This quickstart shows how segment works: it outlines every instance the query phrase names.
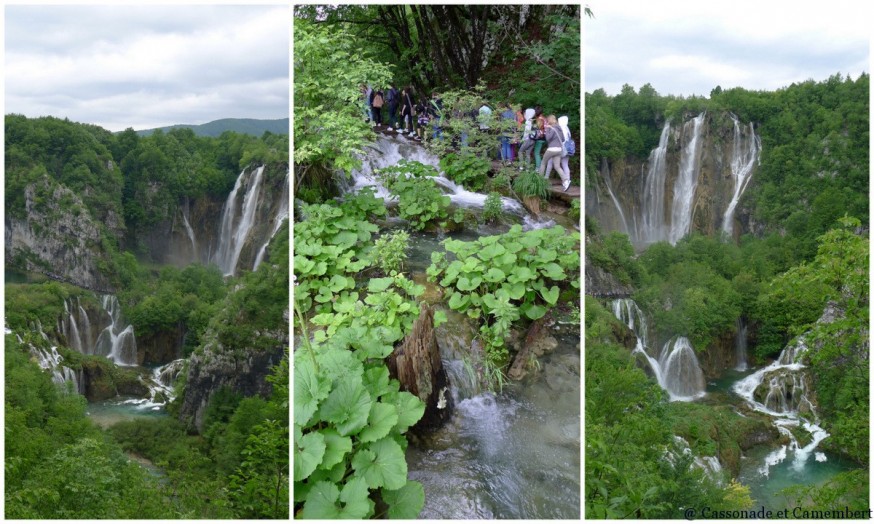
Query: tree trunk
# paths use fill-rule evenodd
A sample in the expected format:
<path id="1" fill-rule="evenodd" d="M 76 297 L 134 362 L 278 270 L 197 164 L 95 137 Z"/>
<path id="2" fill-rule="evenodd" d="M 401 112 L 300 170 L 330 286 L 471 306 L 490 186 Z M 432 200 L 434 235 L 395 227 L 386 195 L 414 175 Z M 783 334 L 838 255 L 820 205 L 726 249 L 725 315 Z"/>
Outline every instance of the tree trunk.
<path id="1" fill-rule="evenodd" d="M 442 366 L 442 362 L 433 324 L 433 311 L 428 304 L 422 302 L 420 316 L 415 322 L 410 332 L 388 358 L 387 364 L 392 377 L 398 379 L 402 389 L 415 395 L 426 404 L 425 412 L 421 420 L 413 426 L 413 430 L 432 430 L 437 428 L 449 419 L 453 406 L 449 388 L 448 378 Z"/>

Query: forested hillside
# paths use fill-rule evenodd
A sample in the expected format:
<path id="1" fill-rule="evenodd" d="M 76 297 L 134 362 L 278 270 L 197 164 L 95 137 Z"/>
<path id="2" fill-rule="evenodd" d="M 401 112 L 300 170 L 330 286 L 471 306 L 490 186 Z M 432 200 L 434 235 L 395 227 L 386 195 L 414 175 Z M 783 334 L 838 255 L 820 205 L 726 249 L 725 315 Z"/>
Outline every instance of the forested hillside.
<path id="1" fill-rule="evenodd" d="M 216 138 L 199 137 L 186 128 L 140 138 L 131 128 L 117 135 L 95 126 L 50 117 L 31 119 L 18 115 L 6 115 L 6 383 L 6 518 L 288 518 L 288 135 L 264 133 L 260 138 L 228 132 Z"/>
<path id="2" fill-rule="evenodd" d="M 648 84 L 636 91 L 630 86 L 612 98 L 601 90 L 586 94 L 587 166 L 586 267 L 587 410 L 586 512 L 593 517 L 627 516 L 677 518 L 684 507 L 742 510 L 791 504 L 807 509 L 867 508 L 869 475 L 869 208 L 869 76 L 864 74 L 855 80 L 836 75 L 825 81 L 797 83 L 775 92 L 714 89 L 709 98 L 660 96 Z M 691 460 L 646 455 L 654 450 Z"/>
<path id="3" fill-rule="evenodd" d="M 137 134 L 141 136 L 148 136 L 157 131 L 166 133 L 176 129 L 190 129 L 198 136 L 220 137 L 222 133 L 227 131 L 259 137 L 265 133 L 276 134 L 287 134 L 289 127 L 289 118 L 268 120 L 258 119 L 229 118 L 212 121 L 202 124 L 180 124 L 153 129 L 143 130 L 138 130 Z"/>

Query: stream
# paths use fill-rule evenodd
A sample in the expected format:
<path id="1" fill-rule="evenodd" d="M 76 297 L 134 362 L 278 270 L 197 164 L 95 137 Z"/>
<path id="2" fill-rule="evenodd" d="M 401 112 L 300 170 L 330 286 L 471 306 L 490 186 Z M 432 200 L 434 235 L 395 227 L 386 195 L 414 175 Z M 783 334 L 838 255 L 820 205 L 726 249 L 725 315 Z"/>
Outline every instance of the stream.
<path id="1" fill-rule="evenodd" d="M 556 342 L 555 347 L 539 358 L 540 369 L 518 382 L 507 381 L 499 393 L 480 391 L 467 363 L 477 360 L 471 353 L 473 329 L 464 316 L 446 309 L 448 322 L 435 330 L 455 406 L 453 417 L 442 427 L 428 435 L 408 435 L 407 461 L 409 479 L 423 483 L 426 504 L 418 517 L 424 519 L 482 519 L 501 518 L 580 519 L 580 419 L 581 371 L 579 323 L 558 322 L 547 328 Z M 465 224 L 465 230 L 437 235 L 411 231 L 405 269 L 416 282 L 423 282 L 433 253 L 445 250 L 440 242 L 446 237 L 471 242 L 482 236 L 502 234 L 514 223 L 521 223 L 525 230 L 554 226 L 557 222 L 570 229 L 574 226 L 565 216 L 543 213 L 540 219 L 531 218 L 517 201 L 504 198 L 504 217 L 495 224 Z M 372 152 L 365 157 L 362 168 L 353 172 L 347 192 L 373 185 L 377 195 L 392 203 L 392 198 L 373 175 L 377 169 L 396 164 L 402 157 L 437 167 L 437 160 L 420 146 L 396 138 L 379 136 Z M 434 180 L 452 200 L 453 207 L 461 207 L 478 214 L 485 200 L 485 195 L 468 191 L 439 175 Z M 401 222 L 388 227 L 404 227 Z"/>

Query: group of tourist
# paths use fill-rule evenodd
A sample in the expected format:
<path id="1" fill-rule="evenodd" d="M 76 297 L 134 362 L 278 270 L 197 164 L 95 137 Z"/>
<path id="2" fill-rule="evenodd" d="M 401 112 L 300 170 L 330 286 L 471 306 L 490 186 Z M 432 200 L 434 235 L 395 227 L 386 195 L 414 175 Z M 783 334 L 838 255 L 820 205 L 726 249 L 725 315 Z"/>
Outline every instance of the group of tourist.
<path id="1" fill-rule="evenodd" d="M 393 82 L 386 90 L 374 89 L 364 85 L 361 86 L 362 97 L 365 102 L 365 119 L 377 126 L 387 125 L 387 131 L 396 131 L 413 139 L 420 141 L 424 138 L 430 123 L 434 138 L 439 138 L 442 134 L 441 125 L 443 117 L 442 101 L 435 91 L 430 98 L 424 97 L 418 99 L 412 86 L 404 87 L 399 91 Z M 387 114 L 383 115 L 383 109 L 387 110 Z"/>
<path id="2" fill-rule="evenodd" d="M 571 136 L 567 116 L 544 115 L 542 106 L 514 110 L 510 103 L 503 102 L 499 116 L 500 120 L 513 121 L 515 125 L 505 123 L 493 131 L 492 108 L 484 100 L 479 108 L 469 112 L 457 110 L 452 114 L 456 118 L 471 118 L 478 123 L 480 131 L 499 136 L 499 159 L 507 165 L 512 165 L 515 161 L 521 170 L 530 167 L 533 152 L 535 170 L 548 179 L 553 169 L 559 174 L 564 192 L 570 188 L 569 157 L 575 155 L 575 144 Z M 399 91 L 392 82 L 387 89 L 374 89 L 362 84 L 361 95 L 364 102 L 365 119 L 377 126 L 387 125 L 387 131 L 400 133 L 418 141 L 428 138 L 428 134 L 434 139 L 442 139 L 442 130 L 445 118 L 442 101 L 435 91 L 430 98 L 424 97 L 418 98 L 412 86 L 404 87 Z M 460 143 L 462 148 L 467 146 L 467 132 L 461 132 Z M 541 151 L 545 145 L 546 149 L 541 158 Z M 383 109 L 387 109 L 387 115 L 383 115 Z"/>

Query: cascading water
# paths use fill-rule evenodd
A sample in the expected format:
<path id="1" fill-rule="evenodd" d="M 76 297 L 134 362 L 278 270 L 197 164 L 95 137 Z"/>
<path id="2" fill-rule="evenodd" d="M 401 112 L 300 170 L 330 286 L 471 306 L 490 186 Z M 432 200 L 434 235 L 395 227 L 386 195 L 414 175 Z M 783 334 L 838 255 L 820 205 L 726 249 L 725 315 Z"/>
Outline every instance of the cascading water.
<path id="1" fill-rule="evenodd" d="M 58 352 L 56 346 L 45 347 L 30 343 L 26 343 L 21 336 L 16 334 L 19 344 L 26 344 L 30 354 L 37 363 L 41 369 L 49 371 L 52 375 L 52 382 L 59 385 L 64 386 L 68 383 L 72 384 L 72 390 L 81 393 L 84 384 L 81 378 L 81 370 L 76 372 L 63 364 L 63 358 Z M 39 334 L 44 342 L 48 343 L 49 339 L 42 327 L 41 323 L 37 320 L 36 324 L 31 326 L 31 329 Z M 4 331 L 7 335 L 13 333 L 7 326 Z"/>
<path id="2" fill-rule="evenodd" d="M 377 170 L 396 165 L 402 160 L 416 161 L 439 169 L 439 159 L 418 144 L 411 143 L 401 138 L 385 136 L 380 134 L 372 148 L 373 152 L 364 157 L 360 168 L 352 171 L 351 187 L 347 189 L 353 192 L 365 187 L 372 187 L 376 196 L 391 202 L 392 197 L 388 191 L 380 182 L 376 175 Z M 454 205 L 467 208 L 480 208 L 484 206 L 487 195 L 469 191 L 441 175 L 433 178 L 435 182 L 444 189 Z M 502 201 L 504 210 L 522 216 L 526 214 L 525 210 L 516 200 L 504 197 Z"/>
<path id="3" fill-rule="evenodd" d="M 151 380 L 144 382 L 150 392 L 150 397 L 151 407 L 160 406 L 172 401 L 175 397 L 175 393 L 173 388 L 173 384 L 177 379 L 184 368 L 187 359 L 178 359 L 153 369 L 152 372 Z"/>
<path id="4" fill-rule="evenodd" d="M 780 433 L 788 438 L 790 444 L 785 444 L 768 455 L 760 469 L 760 473 L 767 477 L 771 467 L 783 462 L 791 453 L 793 457 L 792 468 L 800 472 L 820 442 L 829 436 L 827 432 L 817 425 L 817 417 L 815 409 L 808 396 L 807 378 L 804 371 L 805 367 L 800 361 L 807 349 L 803 339 L 799 339 L 795 344 L 785 347 L 778 360 L 737 382 L 732 388 L 752 409 L 774 417 L 774 425 Z M 811 441 L 802 447 L 790 427 L 800 427 L 810 434 Z M 826 460 L 825 454 L 817 454 L 817 461 Z"/>
<path id="5" fill-rule="evenodd" d="M 679 168 L 679 173 L 674 185 L 671 212 L 671 223 L 668 240 L 673 245 L 689 233 L 691 225 L 693 209 L 693 201 L 697 187 L 700 168 L 701 138 L 702 126 L 706 113 L 702 113 L 691 121 L 685 123 L 683 129 L 683 136 L 692 136 L 682 151 Z"/>
<path id="6" fill-rule="evenodd" d="M 188 200 L 185 205 L 181 212 L 183 223 L 185 229 L 192 246 L 192 256 L 195 261 L 199 261 L 199 253 L 197 248 L 197 244 L 195 234 L 193 230 L 188 219 L 189 209 Z"/>
<path id="7" fill-rule="evenodd" d="M 753 124 L 749 123 L 749 130 L 746 138 L 741 132 L 740 124 L 736 116 L 731 115 L 734 125 L 734 132 L 731 165 L 731 173 L 734 184 L 734 190 L 732 198 L 725 212 L 722 224 L 722 229 L 730 238 L 733 234 L 734 222 L 734 212 L 741 196 L 749 183 L 753 169 L 760 158 L 761 143 L 760 139 L 755 133 Z"/>
<path id="8" fill-rule="evenodd" d="M 609 172 L 609 168 L 602 171 L 604 174 L 604 180 L 608 193 L 612 200 L 619 214 L 625 233 L 631 235 L 631 229 L 630 229 L 624 213 L 619 202 L 614 193 L 612 189 L 612 185 L 610 181 Z"/>
<path id="9" fill-rule="evenodd" d="M 640 229 L 637 235 L 637 242 L 648 244 L 662 240 L 666 237 L 665 226 L 665 180 L 667 171 L 666 162 L 667 147 L 671 129 L 670 120 L 666 120 L 661 133 L 658 146 L 652 150 L 648 159 L 648 166 L 643 195 L 641 211 Z"/>
<path id="10" fill-rule="evenodd" d="M 110 322 L 102 331 L 98 337 L 92 354 L 105 356 L 118 365 L 127 366 L 137 366 L 137 349 L 133 326 L 124 322 L 118 298 L 113 295 L 104 295 L 101 301 L 102 307 L 109 314 Z"/>
<path id="11" fill-rule="evenodd" d="M 685 337 L 680 336 L 673 339 L 673 344 L 669 340 L 663 347 L 659 361 L 662 371 L 664 386 L 672 400 L 682 400 L 687 401 L 702 397 L 705 393 L 705 382 L 702 370 L 689 340 Z"/>
<path id="12" fill-rule="evenodd" d="M 289 194 L 289 173 L 287 173 L 284 181 L 283 190 L 281 194 L 277 213 L 273 220 L 273 227 L 270 235 L 266 242 L 263 244 L 256 257 L 252 270 L 255 271 L 263 260 L 268 246 L 275 235 L 289 216 L 288 198 Z"/>
<path id="13" fill-rule="evenodd" d="M 219 245 L 213 259 L 226 276 L 230 276 L 234 274 L 244 244 L 254 223 L 255 213 L 258 206 L 260 193 L 259 191 L 265 167 L 262 165 L 250 174 L 246 169 L 240 174 L 224 206 L 220 226 Z M 246 191 L 243 198 L 242 204 L 238 203 L 237 195 L 244 183 L 245 178 Z"/>
<path id="14" fill-rule="evenodd" d="M 746 371 L 748 367 L 747 358 L 747 339 L 748 335 L 747 326 L 742 317 L 738 317 L 736 324 L 735 347 L 735 355 L 736 363 L 735 370 L 740 371 Z"/>
<path id="15" fill-rule="evenodd" d="M 686 337 L 677 337 L 663 346 L 658 359 L 651 356 L 647 351 L 649 347 L 647 342 L 648 328 L 645 315 L 632 299 L 617 299 L 612 302 L 613 314 L 635 333 L 637 341 L 633 354 L 640 354 L 645 357 L 658 383 L 668 394 L 671 401 L 689 401 L 705 396 L 705 381 L 700 365 L 690 343 Z"/>

